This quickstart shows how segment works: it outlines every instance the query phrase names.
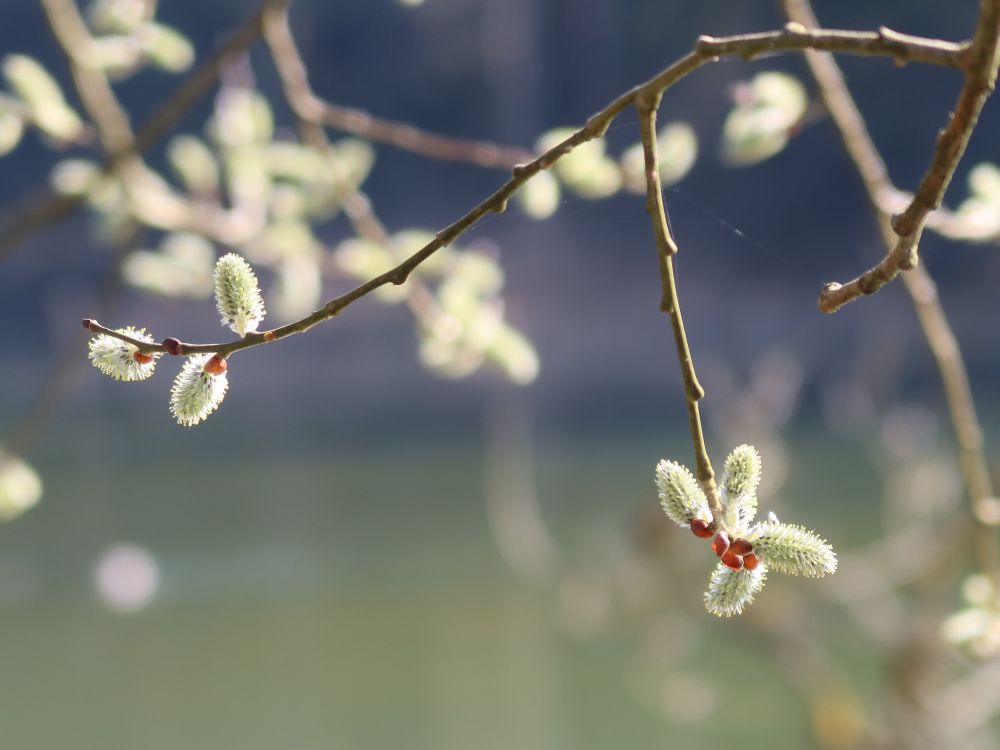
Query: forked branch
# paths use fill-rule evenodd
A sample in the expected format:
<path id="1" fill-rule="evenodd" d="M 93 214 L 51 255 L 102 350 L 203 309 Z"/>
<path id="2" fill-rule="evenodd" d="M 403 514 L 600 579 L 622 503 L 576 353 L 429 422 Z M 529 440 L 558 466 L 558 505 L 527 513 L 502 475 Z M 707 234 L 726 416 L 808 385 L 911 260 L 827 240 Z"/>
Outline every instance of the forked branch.
<path id="1" fill-rule="evenodd" d="M 639 102 L 656 101 L 666 89 L 706 64 L 733 57 L 751 59 L 767 54 L 818 49 L 859 55 L 887 57 L 901 63 L 912 61 L 961 69 L 966 63 L 967 43 L 957 44 L 903 35 L 883 29 L 877 32 L 863 32 L 832 30 L 811 30 L 795 24 L 778 31 L 718 38 L 705 36 L 699 38 L 693 51 L 642 84 L 623 94 L 587 120 L 584 126 L 559 143 L 529 161 L 514 167 L 512 177 L 493 193 L 463 216 L 437 233 L 436 238 L 396 266 L 332 300 L 315 312 L 297 321 L 267 332 L 250 334 L 239 340 L 218 344 L 184 344 L 181 354 L 215 352 L 224 355 L 300 333 L 338 314 L 349 305 L 386 284 L 403 284 L 417 267 L 438 250 L 451 244 L 488 213 L 503 213 L 509 199 L 533 176 L 550 167 L 581 144 L 602 136 L 619 113 Z M 144 353 L 166 351 L 161 345 L 137 341 L 88 319 L 88 329 L 127 341 Z M 322 112 L 306 113 L 310 119 L 322 118 Z"/>
<path id="2" fill-rule="evenodd" d="M 917 267 L 919 241 L 929 213 L 940 207 L 945 192 L 976 125 L 981 109 L 994 88 L 1000 56 L 1000 0 L 982 0 L 973 42 L 959 55 L 966 79 L 944 129 L 939 134 L 931 162 L 917 190 L 902 213 L 893 216 L 891 226 L 897 238 L 887 255 L 876 265 L 850 282 L 842 284 L 834 282 L 824 286 L 819 299 L 819 308 L 825 312 L 833 312 L 860 296 L 872 294 L 896 277 L 900 271 L 907 271 Z"/>

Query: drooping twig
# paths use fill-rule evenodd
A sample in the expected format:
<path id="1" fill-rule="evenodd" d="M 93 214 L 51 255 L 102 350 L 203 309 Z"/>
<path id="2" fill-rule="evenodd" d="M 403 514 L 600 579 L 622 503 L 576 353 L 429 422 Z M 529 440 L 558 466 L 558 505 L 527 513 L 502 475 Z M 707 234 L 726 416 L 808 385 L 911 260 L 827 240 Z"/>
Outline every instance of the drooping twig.
<path id="1" fill-rule="evenodd" d="M 511 178 L 462 217 L 440 231 L 433 240 L 396 266 L 332 300 L 315 312 L 299 320 L 266 332 L 249 334 L 242 339 L 221 344 L 184 344 L 181 354 L 214 353 L 225 355 L 302 332 L 338 314 L 349 305 L 384 285 L 404 283 L 415 268 L 441 248 L 449 245 L 487 214 L 504 212 L 509 198 L 537 173 L 550 167 L 581 144 L 602 136 L 617 115 L 641 99 L 658 96 L 667 88 L 706 64 L 728 57 L 752 58 L 768 53 L 801 51 L 816 48 L 860 55 L 889 57 L 901 62 L 912 61 L 960 68 L 968 44 L 954 44 L 891 33 L 819 30 L 813 31 L 794 26 L 779 31 L 720 38 L 700 36 L 694 50 L 644 83 L 623 94 L 588 119 L 585 125 L 562 141 L 530 161 L 515 167 Z M 137 341 L 92 321 L 87 321 L 89 330 L 110 335 L 133 344 L 143 353 L 165 351 L 162 345 Z"/>
<path id="2" fill-rule="evenodd" d="M 724 512 L 720 501 L 711 460 L 708 454 L 698 405 L 705 393 L 697 378 L 684 324 L 677 292 L 673 258 L 677 251 L 677 246 L 671 232 L 664 205 L 660 178 L 656 126 L 657 113 L 660 97 L 659 93 L 650 93 L 636 99 L 636 107 L 639 117 L 644 160 L 644 172 L 646 187 L 646 209 L 651 218 L 658 257 L 662 289 L 661 308 L 670 318 L 681 369 L 699 483 L 704 491 L 716 523 L 721 523 Z"/>
<path id="3" fill-rule="evenodd" d="M 918 245 L 928 214 L 939 207 L 955 170 L 978 120 L 981 109 L 994 88 L 1000 56 L 997 49 L 1000 44 L 1000 2 L 996 0 L 982 0 L 973 43 L 962 51 L 960 58 L 965 75 L 965 81 L 955 105 L 944 128 L 939 134 L 931 162 L 917 190 L 904 211 L 892 217 L 892 228 L 897 238 L 887 255 L 876 265 L 852 281 L 842 284 L 834 282 L 823 287 L 818 306 L 825 312 L 833 312 L 858 297 L 874 293 L 897 276 L 899 272 L 913 269 L 918 263 Z"/>
<path id="4" fill-rule="evenodd" d="M 994 491 L 983 446 L 983 437 L 960 347 L 941 305 L 933 279 L 921 265 L 903 276 L 904 284 L 941 377 L 953 430 L 958 448 L 963 477 L 970 499 L 976 526 L 975 549 L 978 565 L 983 571 L 995 576 L 1000 568 L 1000 558 L 995 527 L 984 522 L 993 514 Z M 884 163 L 869 133 L 864 120 L 846 85 L 840 69 L 830 55 L 808 50 L 804 55 L 823 99 L 840 133 L 846 149 L 860 175 L 874 211 L 888 252 L 896 245 L 896 238 L 889 224 L 889 217 L 883 205 L 884 197 L 897 192 L 890 180 Z M 791 19 L 806 26 L 815 26 L 817 21 L 807 0 L 783 0 L 786 12 Z"/>

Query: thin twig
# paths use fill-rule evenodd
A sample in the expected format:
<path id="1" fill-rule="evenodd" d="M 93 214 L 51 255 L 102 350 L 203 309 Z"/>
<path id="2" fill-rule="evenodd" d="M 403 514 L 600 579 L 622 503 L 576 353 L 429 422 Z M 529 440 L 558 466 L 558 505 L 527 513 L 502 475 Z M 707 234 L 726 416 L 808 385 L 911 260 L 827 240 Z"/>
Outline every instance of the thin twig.
<path id="1" fill-rule="evenodd" d="M 694 50 L 644 83 L 623 94 L 588 119 L 584 126 L 553 147 L 528 162 L 514 167 L 512 177 L 493 193 L 463 216 L 436 234 L 436 238 L 396 266 L 330 301 L 320 309 L 299 320 L 263 333 L 252 333 L 239 340 L 217 344 L 184 344 L 181 354 L 215 352 L 224 355 L 300 333 L 338 314 L 349 305 L 384 285 L 404 283 L 415 268 L 440 249 L 449 245 L 488 213 L 503 213 L 511 196 L 535 174 L 550 167 L 581 144 L 602 136 L 615 118 L 638 100 L 659 96 L 667 88 L 706 64 L 730 57 L 752 58 L 768 53 L 801 51 L 814 48 L 870 56 L 887 56 L 903 62 L 908 60 L 960 68 L 966 44 L 950 44 L 934 40 L 880 33 L 820 30 L 810 31 L 800 27 L 792 26 L 780 31 L 720 38 L 700 36 Z M 137 341 L 88 319 L 90 331 L 110 335 L 133 344 L 143 353 L 166 351 L 161 345 Z"/>
<path id="2" fill-rule="evenodd" d="M 987 512 L 995 496 L 983 445 L 983 437 L 960 347 L 939 300 L 933 279 L 921 265 L 903 276 L 904 284 L 939 372 L 958 449 L 963 478 L 970 497 L 976 530 L 974 547 L 979 567 L 988 574 L 997 575 L 1000 570 L 1000 555 L 995 528 L 983 522 L 992 514 Z M 861 178 L 876 216 L 887 250 L 895 247 L 896 239 L 880 198 L 895 192 L 884 164 L 838 66 L 831 56 L 822 52 L 806 51 L 805 58 L 829 112 L 840 133 L 846 149 Z M 816 26 L 817 21 L 807 0 L 783 0 L 788 17 L 806 26 Z"/>
<path id="3" fill-rule="evenodd" d="M 892 217 L 891 226 L 898 238 L 886 256 L 876 265 L 852 281 L 842 284 L 833 282 L 824 286 L 819 299 L 819 309 L 830 314 L 860 296 L 873 294 L 903 271 L 917 267 L 919 242 L 928 214 L 938 208 L 977 122 L 981 109 L 994 88 L 1000 56 L 997 49 L 1000 44 L 1000 0 L 982 0 L 980 12 L 972 45 L 964 50 L 960 57 L 966 79 L 946 125 L 939 135 L 931 162 L 916 192 L 903 212 Z"/>
<path id="4" fill-rule="evenodd" d="M 530 160 L 534 154 L 526 149 L 485 141 L 480 141 L 432 133 L 408 124 L 377 117 L 361 110 L 333 104 L 314 97 L 307 105 L 308 109 L 328 127 L 433 159 L 464 162 L 487 168 L 511 169 L 518 164 Z"/>
<path id="5" fill-rule="evenodd" d="M 324 126 L 434 159 L 465 162 L 488 168 L 512 169 L 517 165 L 533 158 L 534 154 L 528 150 L 494 143 L 447 136 L 426 131 L 408 124 L 376 117 L 360 110 L 330 103 L 319 98 L 308 84 L 304 64 L 288 25 L 288 10 L 292 0 L 269 0 L 264 16 L 265 34 L 283 82 L 285 92 L 298 118 L 321 130 Z"/>
<path id="6" fill-rule="evenodd" d="M 646 187 L 646 209 L 651 218 L 658 256 L 662 290 L 661 309 L 670 317 L 682 375 L 699 482 L 706 495 L 715 523 L 721 525 L 724 514 L 715 480 L 715 475 L 707 449 L 698 405 L 705 393 L 697 378 L 677 294 L 673 257 L 678 251 L 671 233 L 663 199 L 660 178 L 656 126 L 657 111 L 660 99 L 659 93 L 638 97 L 635 104 L 639 117 L 644 158 L 644 171 Z"/>

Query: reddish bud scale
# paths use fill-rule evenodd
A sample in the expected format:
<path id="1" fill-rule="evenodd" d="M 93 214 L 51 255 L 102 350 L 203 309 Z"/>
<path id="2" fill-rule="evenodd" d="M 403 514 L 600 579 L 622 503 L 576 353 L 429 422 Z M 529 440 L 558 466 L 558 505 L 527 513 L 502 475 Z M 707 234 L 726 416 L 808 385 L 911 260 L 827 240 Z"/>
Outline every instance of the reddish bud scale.
<path id="1" fill-rule="evenodd" d="M 690 526 L 694 535 L 700 538 L 710 538 L 713 534 L 711 523 L 702 519 L 696 518 L 691 521 Z"/>
<path id="2" fill-rule="evenodd" d="M 759 559 L 753 554 L 748 554 L 743 557 L 743 566 L 748 570 L 753 570 L 757 568 L 759 563 Z"/>
<path id="3" fill-rule="evenodd" d="M 140 364 L 147 364 L 153 361 L 154 358 L 153 355 L 140 352 L 136 351 L 133 355 L 133 359 Z"/>
<path id="4" fill-rule="evenodd" d="M 87 330 L 91 330 L 91 327 L 94 322 L 93 320 L 86 318 L 82 318 L 81 323 L 82 327 Z"/>
<path id="5" fill-rule="evenodd" d="M 732 540 L 730 549 L 735 553 L 744 556 L 753 551 L 753 545 L 745 539 L 739 538 Z"/>
<path id="6" fill-rule="evenodd" d="M 204 371 L 214 375 L 219 375 L 227 370 L 227 363 L 225 359 L 216 354 L 211 357 L 206 363 L 203 368 Z"/>
<path id="7" fill-rule="evenodd" d="M 276 337 L 272 331 L 267 331 L 263 333 L 263 337 L 264 341 L 269 342 L 273 341 Z"/>
<path id="8" fill-rule="evenodd" d="M 181 352 L 181 343 L 177 338 L 169 337 L 162 340 L 162 346 L 166 352 L 172 355 L 179 355 Z"/>
<path id="9" fill-rule="evenodd" d="M 744 560 L 742 556 L 737 554 L 730 550 L 721 556 L 722 563 L 735 570 L 738 570 L 744 567 Z"/>
<path id="10" fill-rule="evenodd" d="M 721 558 L 727 551 L 730 545 L 728 534 L 723 531 L 718 533 L 712 543 L 712 550 Z"/>

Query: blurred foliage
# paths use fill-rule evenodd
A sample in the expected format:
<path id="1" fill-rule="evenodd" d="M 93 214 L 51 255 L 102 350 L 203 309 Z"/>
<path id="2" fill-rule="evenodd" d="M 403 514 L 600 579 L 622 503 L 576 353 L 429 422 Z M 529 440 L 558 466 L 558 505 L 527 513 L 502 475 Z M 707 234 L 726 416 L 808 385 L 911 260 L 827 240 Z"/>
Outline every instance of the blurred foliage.
<path id="1" fill-rule="evenodd" d="M 955 214 L 961 228 L 960 234 L 965 240 L 983 240 L 994 239 L 1000 236 L 1000 169 L 995 164 L 984 163 L 976 166 L 969 173 L 968 182 L 970 195 L 957 209 Z"/>
<path id="2" fill-rule="evenodd" d="M 808 100 L 804 87 L 796 78 L 780 72 L 765 72 L 757 75 L 750 81 L 737 85 L 734 90 L 734 107 L 727 117 L 723 126 L 721 153 L 723 160 L 734 166 L 743 166 L 757 163 L 777 154 L 787 145 L 790 135 L 799 125 L 806 112 Z"/>
<path id="3" fill-rule="evenodd" d="M 36 471 L 28 463 L 16 456 L 6 453 L 0 446 L 0 520 L 5 521 L 14 519 L 37 504 L 42 494 L 42 482 Z"/>

